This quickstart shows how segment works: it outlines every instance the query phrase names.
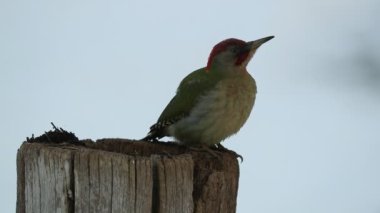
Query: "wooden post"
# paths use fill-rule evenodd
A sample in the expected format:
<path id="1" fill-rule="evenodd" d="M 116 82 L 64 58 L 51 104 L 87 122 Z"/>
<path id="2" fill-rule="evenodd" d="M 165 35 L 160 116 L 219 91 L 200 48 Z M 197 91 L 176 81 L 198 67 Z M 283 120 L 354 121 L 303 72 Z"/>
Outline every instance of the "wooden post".
<path id="1" fill-rule="evenodd" d="M 155 143 L 117 139 L 103 139 L 96 142 L 88 141 L 82 141 L 85 145 L 77 145 L 66 143 L 23 143 L 17 154 L 17 213 L 41 213 L 64 212 L 72 213 L 91 212 L 103 212 L 116 213 L 120 212 L 187 213 L 195 212 L 200 213 L 220 212 L 225 213 L 235 212 L 239 173 L 238 161 L 232 154 L 225 152 L 221 153 L 219 158 L 214 157 L 210 153 L 193 151 L 181 146 L 171 143 Z"/>

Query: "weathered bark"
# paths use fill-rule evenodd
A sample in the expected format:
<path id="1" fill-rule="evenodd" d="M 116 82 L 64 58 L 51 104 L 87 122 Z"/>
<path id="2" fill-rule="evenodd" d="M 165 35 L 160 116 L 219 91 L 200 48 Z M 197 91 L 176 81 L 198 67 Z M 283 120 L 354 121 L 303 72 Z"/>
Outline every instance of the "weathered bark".
<path id="1" fill-rule="evenodd" d="M 239 173 L 238 162 L 234 156 L 226 152 L 220 154 L 220 159 L 205 152 L 197 152 L 172 143 L 152 143 L 119 139 L 103 139 L 96 142 L 84 141 L 87 146 L 78 146 L 71 144 L 34 143 L 24 143 L 18 151 L 17 162 L 18 183 L 17 188 L 17 213 L 42 212 L 50 213 L 55 212 L 113 212 L 152 212 L 156 213 L 177 212 L 185 213 L 189 212 L 235 212 Z"/>

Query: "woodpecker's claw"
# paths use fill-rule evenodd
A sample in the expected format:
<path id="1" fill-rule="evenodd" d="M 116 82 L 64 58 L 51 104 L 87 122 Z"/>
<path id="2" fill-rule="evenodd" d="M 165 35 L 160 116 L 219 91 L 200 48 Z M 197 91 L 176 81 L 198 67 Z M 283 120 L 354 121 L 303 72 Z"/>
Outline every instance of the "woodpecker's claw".
<path id="1" fill-rule="evenodd" d="M 218 158 L 220 161 L 222 157 L 221 152 L 226 152 L 233 155 L 234 157 L 239 158 L 240 158 L 241 162 L 243 162 L 243 157 L 235 152 L 226 148 L 219 143 L 220 144 L 216 144 L 215 147 L 211 147 L 202 144 L 198 146 L 194 146 L 188 147 L 190 150 L 202 152 L 206 152 L 210 154 L 214 157 Z"/>
<path id="2" fill-rule="evenodd" d="M 240 158 L 241 162 L 243 162 L 243 158 L 242 155 L 239 154 L 234 151 L 228 149 L 223 146 L 219 143 L 217 145 L 216 143 L 216 148 L 221 151 L 227 152 L 235 156 L 236 158 Z"/>

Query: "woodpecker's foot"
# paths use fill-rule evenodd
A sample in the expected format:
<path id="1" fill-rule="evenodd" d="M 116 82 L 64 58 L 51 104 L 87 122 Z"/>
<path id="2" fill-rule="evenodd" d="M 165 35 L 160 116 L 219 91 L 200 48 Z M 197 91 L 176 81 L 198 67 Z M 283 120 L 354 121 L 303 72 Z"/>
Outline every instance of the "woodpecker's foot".
<path id="1" fill-rule="evenodd" d="M 189 149 L 193 151 L 202 152 L 206 152 L 210 154 L 214 157 L 218 159 L 219 160 L 223 159 L 222 158 L 221 153 L 218 151 L 206 145 L 199 145 L 195 146 L 191 146 L 187 147 Z"/>
<path id="2" fill-rule="evenodd" d="M 235 156 L 236 158 L 240 158 L 241 162 L 243 162 L 243 157 L 239 154 L 234 151 L 231 150 L 226 148 L 219 143 L 217 145 L 216 143 L 216 148 L 221 151 L 227 152 Z"/>

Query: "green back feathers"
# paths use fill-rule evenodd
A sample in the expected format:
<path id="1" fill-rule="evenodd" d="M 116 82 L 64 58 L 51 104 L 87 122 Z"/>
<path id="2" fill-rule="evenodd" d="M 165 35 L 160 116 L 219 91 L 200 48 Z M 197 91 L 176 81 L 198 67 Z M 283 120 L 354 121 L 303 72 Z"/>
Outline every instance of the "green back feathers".
<path id="1" fill-rule="evenodd" d="M 189 114 L 191 110 L 197 102 L 199 97 L 200 97 L 212 89 L 222 78 L 217 72 L 211 72 L 213 71 L 206 72 L 205 68 L 201 68 L 191 73 L 183 79 L 178 88 L 176 94 L 166 107 L 160 116 L 157 122 L 166 121 L 174 121 L 183 117 Z"/>

